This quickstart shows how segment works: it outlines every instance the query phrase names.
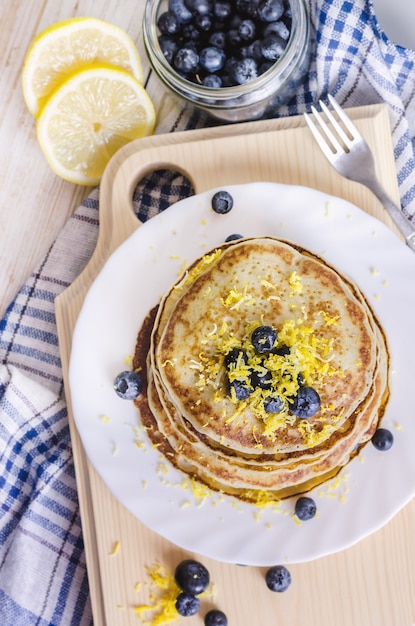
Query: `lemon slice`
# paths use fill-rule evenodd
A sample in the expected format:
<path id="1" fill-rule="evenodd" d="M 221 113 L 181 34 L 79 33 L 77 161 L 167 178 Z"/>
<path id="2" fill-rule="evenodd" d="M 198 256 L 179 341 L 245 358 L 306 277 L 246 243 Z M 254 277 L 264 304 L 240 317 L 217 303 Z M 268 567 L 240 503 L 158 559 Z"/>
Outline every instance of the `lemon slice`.
<path id="1" fill-rule="evenodd" d="M 97 185 L 109 160 L 121 147 L 132 140 L 151 134 L 155 124 L 155 112 L 153 104 L 141 83 L 128 72 L 107 66 L 95 67 L 79 71 L 73 75 L 52 94 L 42 111 L 37 122 L 37 134 L 39 143 L 48 162 L 55 173 L 66 180 L 83 185 Z"/>
<path id="2" fill-rule="evenodd" d="M 103 64 L 110 64 L 130 72 L 138 81 L 143 82 L 143 71 L 141 59 L 133 41 L 126 32 L 116 26 L 99 19 L 87 18 L 73 18 L 59 22 L 49 27 L 37 35 L 29 47 L 25 57 L 22 74 L 23 92 L 26 103 L 31 113 L 36 117 L 53 91 L 71 74 L 92 63 Z"/>

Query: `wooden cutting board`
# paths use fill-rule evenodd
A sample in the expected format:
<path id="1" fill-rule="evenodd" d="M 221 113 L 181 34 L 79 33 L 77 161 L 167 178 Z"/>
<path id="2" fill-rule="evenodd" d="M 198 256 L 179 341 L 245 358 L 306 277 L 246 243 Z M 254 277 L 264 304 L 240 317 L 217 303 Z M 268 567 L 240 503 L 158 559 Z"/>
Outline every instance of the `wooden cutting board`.
<path id="1" fill-rule="evenodd" d="M 379 202 L 366 188 L 341 178 L 325 160 L 301 117 L 292 117 L 155 136 L 131 143 L 117 153 L 106 170 L 100 189 L 100 232 L 95 252 L 82 274 L 56 301 L 56 313 L 65 384 L 95 626 L 127 626 L 143 623 L 134 611 L 135 606 L 149 601 L 148 567 L 158 562 L 173 570 L 179 561 L 192 555 L 163 539 L 135 519 L 111 494 L 85 455 L 71 412 L 71 392 L 67 378 L 73 329 L 87 291 L 110 254 L 140 225 L 132 210 L 132 195 L 137 182 L 151 171 L 162 168 L 183 172 L 191 181 L 197 193 L 222 185 L 262 181 L 305 185 L 347 199 L 383 221 L 397 232 Z M 287 592 L 281 594 L 269 592 L 264 581 L 265 568 L 239 567 L 203 558 L 216 588 L 215 598 L 203 599 L 201 612 L 195 617 L 179 618 L 188 626 L 202 625 L 204 612 L 217 606 L 227 614 L 229 626 L 413 626 L 415 622 L 415 505 L 413 501 L 382 529 L 345 551 L 304 564 L 289 565 L 293 582 Z M 396 174 L 387 108 L 384 104 L 350 109 L 349 114 L 373 150 L 379 177 L 390 196 L 399 204 Z"/>

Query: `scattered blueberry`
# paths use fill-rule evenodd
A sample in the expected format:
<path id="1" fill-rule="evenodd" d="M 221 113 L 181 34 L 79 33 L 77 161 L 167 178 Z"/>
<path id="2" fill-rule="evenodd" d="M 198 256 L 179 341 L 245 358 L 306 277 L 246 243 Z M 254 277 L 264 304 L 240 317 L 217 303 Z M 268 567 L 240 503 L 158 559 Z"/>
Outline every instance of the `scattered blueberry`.
<path id="1" fill-rule="evenodd" d="M 190 559 L 186 559 L 180 563 L 176 568 L 174 576 L 177 584 L 186 594 L 194 595 L 198 595 L 207 589 L 210 581 L 209 573 L 206 567 L 200 562 Z"/>
<path id="2" fill-rule="evenodd" d="M 251 395 L 252 391 L 249 386 L 244 380 L 236 379 L 231 382 L 228 381 L 228 393 L 232 398 L 232 390 L 234 391 L 235 397 L 238 400 L 242 401 L 247 399 Z"/>
<path id="3" fill-rule="evenodd" d="M 213 609 L 206 614 L 204 618 L 204 626 L 227 626 L 228 622 L 226 615 L 220 610 Z"/>
<path id="4" fill-rule="evenodd" d="M 263 402 L 264 410 L 268 413 L 272 414 L 276 414 L 280 412 L 284 406 L 283 400 L 278 396 L 267 396 Z"/>
<path id="5" fill-rule="evenodd" d="M 183 592 L 178 595 L 176 602 L 176 609 L 179 614 L 186 617 L 194 615 L 199 612 L 200 604 L 200 600 L 193 595 L 187 592 Z"/>
<path id="6" fill-rule="evenodd" d="M 304 521 L 310 520 L 315 516 L 317 509 L 315 501 L 311 498 L 306 496 L 302 496 L 296 501 L 295 508 L 295 514 L 299 520 Z"/>
<path id="7" fill-rule="evenodd" d="M 119 374 L 116 377 L 113 384 L 116 394 L 120 397 L 127 400 L 132 400 L 136 398 L 141 393 L 142 389 L 142 379 L 140 375 L 136 372 L 132 371 L 124 371 Z"/>
<path id="8" fill-rule="evenodd" d="M 194 83 L 211 86 L 212 79 L 207 79 L 207 75 L 215 73 L 220 81 L 218 88 L 246 84 L 268 69 L 282 54 L 290 37 L 292 25 L 292 18 L 289 3 L 282 0 L 184 0 L 169 0 L 165 11 L 160 14 L 157 21 L 160 46 L 167 61 L 190 81 Z M 186 62 L 186 69 L 182 69 L 182 64 L 174 61 L 171 54 L 172 43 L 167 44 L 162 38 L 166 36 L 173 38 L 177 52 L 190 47 L 195 54 L 202 57 L 202 63 L 195 65 Z M 204 49 L 214 49 L 210 52 L 202 54 Z"/>
<path id="9" fill-rule="evenodd" d="M 293 402 L 290 406 L 290 411 L 298 417 L 306 419 L 311 417 L 320 409 L 320 398 L 317 392 L 312 387 L 306 386 L 301 386 L 293 400 Z"/>
<path id="10" fill-rule="evenodd" d="M 276 331 L 270 326 L 264 325 L 256 328 L 253 332 L 251 337 L 251 341 L 253 346 L 258 353 L 263 354 L 268 353 L 272 351 L 274 347 L 278 337 Z"/>
<path id="11" fill-rule="evenodd" d="M 227 237 L 226 236 L 225 242 L 236 241 L 234 240 L 242 239 L 244 236 L 240 234 L 235 233 L 233 234 L 232 234 Z"/>
<path id="12" fill-rule="evenodd" d="M 394 440 L 393 434 L 387 429 L 383 428 L 377 429 L 372 438 L 372 442 L 376 449 L 380 451 L 388 451 L 392 447 Z"/>
<path id="13" fill-rule="evenodd" d="M 216 213 L 221 214 L 225 214 L 229 212 L 233 207 L 233 198 L 229 192 L 222 190 L 215 193 L 212 198 L 211 202 L 212 208 Z"/>
<path id="14" fill-rule="evenodd" d="M 286 567 L 281 565 L 277 566 L 274 566 L 268 569 L 266 573 L 265 578 L 267 586 L 271 591 L 278 592 L 283 592 L 287 590 L 291 583 L 291 575 L 289 571 Z"/>

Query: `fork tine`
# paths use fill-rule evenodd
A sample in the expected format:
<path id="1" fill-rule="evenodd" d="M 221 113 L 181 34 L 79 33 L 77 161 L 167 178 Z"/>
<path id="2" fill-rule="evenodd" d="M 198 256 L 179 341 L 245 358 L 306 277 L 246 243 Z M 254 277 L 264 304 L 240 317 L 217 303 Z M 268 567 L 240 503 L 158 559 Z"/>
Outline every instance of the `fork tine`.
<path id="1" fill-rule="evenodd" d="M 329 93 L 328 98 L 331 105 L 336 112 L 342 122 L 349 132 L 352 138 L 362 140 L 362 137 L 358 130 L 351 120 L 347 115 L 342 108 L 333 97 Z"/>
<path id="2" fill-rule="evenodd" d="M 315 124 L 311 119 L 308 114 L 304 113 L 304 117 L 306 122 L 316 141 L 322 151 L 328 160 L 331 161 L 334 155 L 334 153 L 330 149 L 326 141 L 320 132 L 317 128 Z"/>
<path id="3" fill-rule="evenodd" d="M 321 115 L 313 105 L 311 108 L 313 114 L 324 134 L 330 143 L 333 149 L 331 150 L 327 146 L 327 142 L 323 135 L 317 128 L 314 122 L 309 119 L 308 124 L 310 128 L 314 127 L 314 137 L 317 139 L 320 146 L 323 150 L 323 145 L 327 147 L 327 151 L 324 151 L 328 159 L 332 158 L 335 154 L 343 151 L 341 146 L 337 139 Z"/>
<path id="4" fill-rule="evenodd" d="M 331 124 L 346 147 L 349 149 L 351 148 L 354 139 L 354 135 L 348 127 L 351 137 L 351 138 L 346 134 L 332 113 L 321 99 L 319 102 L 321 108 L 326 115 L 328 120 Z"/>

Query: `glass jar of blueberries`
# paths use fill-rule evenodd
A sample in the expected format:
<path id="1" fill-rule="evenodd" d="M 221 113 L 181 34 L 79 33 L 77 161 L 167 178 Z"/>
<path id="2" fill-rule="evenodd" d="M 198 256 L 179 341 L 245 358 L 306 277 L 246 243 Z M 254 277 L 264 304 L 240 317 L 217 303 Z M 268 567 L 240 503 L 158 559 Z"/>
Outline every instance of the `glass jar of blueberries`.
<path id="1" fill-rule="evenodd" d="M 305 0 L 147 0 L 143 25 L 144 44 L 151 66 L 162 83 L 178 98 L 207 112 L 216 119 L 227 122 L 237 122 L 269 117 L 276 113 L 279 106 L 288 102 L 298 84 L 303 80 L 309 65 L 309 51 L 310 33 L 308 12 Z"/>

